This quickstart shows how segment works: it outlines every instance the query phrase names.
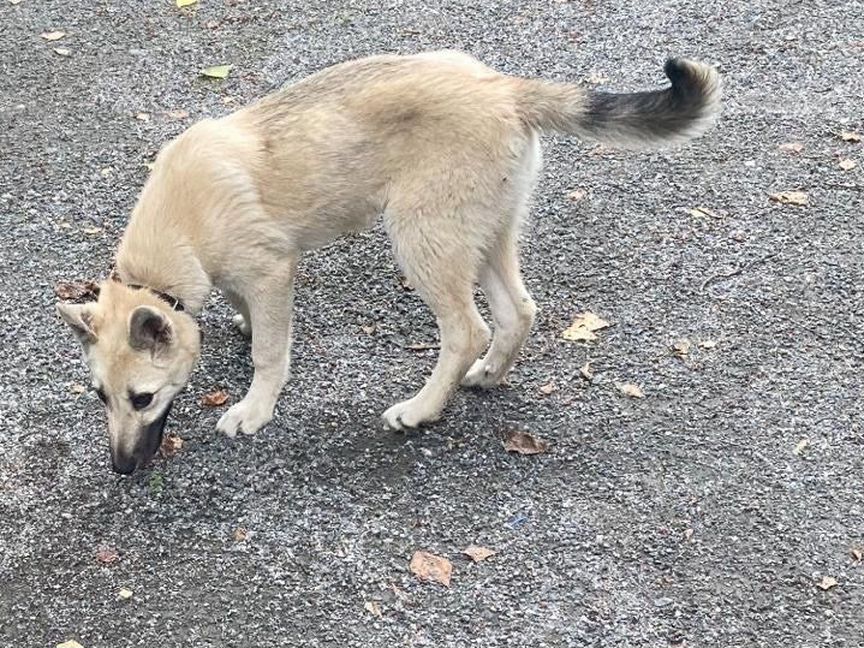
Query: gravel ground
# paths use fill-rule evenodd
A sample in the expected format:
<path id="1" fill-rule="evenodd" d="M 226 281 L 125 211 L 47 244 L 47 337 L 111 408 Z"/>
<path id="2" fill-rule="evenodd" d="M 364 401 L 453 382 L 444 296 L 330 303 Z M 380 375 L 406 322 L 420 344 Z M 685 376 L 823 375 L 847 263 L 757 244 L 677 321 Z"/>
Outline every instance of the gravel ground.
<path id="1" fill-rule="evenodd" d="M 864 567 L 853 551 L 864 548 L 862 321 L 864 305 L 863 143 L 843 142 L 837 132 L 864 129 L 864 4 L 854 0 L 479 2 L 257 2 L 201 0 L 200 7 L 180 11 L 170 2 L 1 1 L 0 8 L 0 267 L 4 299 L 0 378 L 0 643 L 17 648 L 52 646 L 73 638 L 83 646 L 524 647 L 532 646 L 857 647 L 864 641 Z M 201 408 L 200 396 L 219 387 L 239 397 L 252 377 L 248 343 L 230 327 L 227 307 L 215 295 L 202 316 L 206 353 L 169 427 L 186 441 L 178 454 L 126 479 L 111 474 L 99 401 L 73 389 L 88 380 L 77 346 L 52 311 L 57 281 L 102 277 L 157 147 L 200 117 L 223 114 L 286 81 L 350 57 L 387 51 L 410 52 L 446 46 L 460 48 L 509 73 L 598 82 L 622 90 L 656 86 L 667 54 L 687 55 L 719 64 L 727 97 L 720 125 L 700 141 L 671 153 L 599 151 L 564 138 L 546 138 L 546 166 L 525 240 L 525 278 L 542 312 L 509 386 L 488 393 L 460 392 L 437 425 L 402 436 L 380 430 L 378 414 L 422 384 L 436 353 L 404 348 L 436 340 L 434 321 L 415 295 L 403 289 L 381 228 L 337 242 L 304 260 L 298 288 L 294 376 L 269 427 L 255 437 L 229 440 L 214 433 L 221 408 Z M 419 548 L 450 558 L 455 569 L 451 588 L 419 582 L 408 571 L 409 558 Z M 575 314 L 588 308 L 614 323 L 590 346 L 559 339 Z M 504 452 L 500 435 L 517 428 L 550 441 L 549 453 L 528 458 Z M 198 79 L 199 69 L 224 62 L 235 66 L 225 82 Z M 771 203 L 770 192 L 807 191 L 808 207 Z M 494 548 L 498 555 L 476 565 L 459 553 L 470 543 Z M 638 383 L 646 397 L 626 398 L 615 385 Z M 104 565 L 96 553 L 115 548 L 120 559 Z M 683 358 L 671 346 L 686 337 L 693 345 Z M 39 38 L 46 29 L 67 32 L 55 43 Z M 596 376 L 588 383 L 578 372 L 588 359 Z M 804 144 L 798 154 L 777 148 L 788 141 Z M 844 172 L 839 159 L 857 160 L 858 167 Z"/>

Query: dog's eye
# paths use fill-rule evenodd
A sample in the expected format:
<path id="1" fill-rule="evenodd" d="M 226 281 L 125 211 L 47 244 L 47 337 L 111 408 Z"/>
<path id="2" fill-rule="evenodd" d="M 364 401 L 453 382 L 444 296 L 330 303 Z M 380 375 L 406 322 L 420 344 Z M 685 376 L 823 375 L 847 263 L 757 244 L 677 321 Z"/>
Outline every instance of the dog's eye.
<path id="1" fill-rule="evenodd" d="M 107 398 L 105 392 L 100 388 L 96 388 L 95 392 L 98 397 L 103 403 L 107 404 Z"/>
<path id="2" fill-rule="evenodd" d="M 141 393 L 137 394 L 131 394 L 130 399 L 134 409 L 139 410 L 143 409 L 149 406 L 152 401 L 153 397 L 153 393 Z"/>

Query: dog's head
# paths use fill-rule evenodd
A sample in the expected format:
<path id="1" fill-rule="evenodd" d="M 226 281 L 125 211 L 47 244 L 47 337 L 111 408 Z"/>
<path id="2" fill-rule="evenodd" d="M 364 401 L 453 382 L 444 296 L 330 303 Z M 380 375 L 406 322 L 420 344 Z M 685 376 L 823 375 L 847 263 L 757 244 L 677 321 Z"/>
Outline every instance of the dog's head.
<path id="1" fill-rule="evenodd" d="M 82 345 L 85 359 L 90 368 L 93 387 L 105 405 L 112 465 L 117 473 L 128 474 L 154 455 L 161 444 L 163 430 L 174 398 L 183 389 L 196 362 L 200 348 L 200 335 L 194 319 L 186 313 L 174 311 L 169 305 L 145 289 L 132 289 L 118 282 L 108 281 L 101 286 L 98 301 L 79 305 L 59 303 L 57 311 L 69 325 Z"/>

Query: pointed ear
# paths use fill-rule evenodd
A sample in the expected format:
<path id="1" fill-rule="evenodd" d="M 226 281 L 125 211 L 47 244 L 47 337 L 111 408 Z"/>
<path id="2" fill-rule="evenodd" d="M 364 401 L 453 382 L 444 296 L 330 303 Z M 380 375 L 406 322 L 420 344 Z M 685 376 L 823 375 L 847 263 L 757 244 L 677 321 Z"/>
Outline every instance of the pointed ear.
<path id="1" fill-rule="evenodd" d="M 56 311 L 61 317 L 70 327 L 83 346 L 87 346 L 96 342 L 98 338 L 92 327 L 93 313 L 93 303 L 81 304 L 71 304 L 60 302 L 56 304 Z"/>
<path id="2" fill-rule="evenodd" d="M 150 350 L 157 351 L 170 345 L 173 339 L 173 328 L 169 319 L 158 310 L 149 306 L 139 306 L 132 312 L 129 322 L 129 343 L 136 350 Z"/>

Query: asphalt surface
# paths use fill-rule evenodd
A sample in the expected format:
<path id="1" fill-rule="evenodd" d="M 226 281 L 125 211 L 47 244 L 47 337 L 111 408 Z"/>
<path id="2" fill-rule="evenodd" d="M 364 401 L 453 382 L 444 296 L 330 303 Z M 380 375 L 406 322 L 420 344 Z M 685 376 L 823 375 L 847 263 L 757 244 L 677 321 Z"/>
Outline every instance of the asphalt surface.
<path id="1" fill-rule="evenodd" d="M 0 3 L 0 328 L 0 644 L 16 648 L 51 647 L 72 638 L 86 648 L 141 646 L 463 647 L 799 647 L 864 645 L 864 568 L 852 550 L 864 548 L 864 360 L 864 219 L 862 211 L 864 144 L 839 140 L 840 130 L 864 131 L 864 4 L 857 1 L 690 2 L 666 0 L 487 2 L 215 2 L 180 12 L 172 2 L 47 2 Z M 715 62 L 725 76 L 725 111 L 716 129 L 688 147 L 660 153 L 598 151 L 573 140 L 545 138 L 546 167 L 525 237 L 525 279 L 542 311 L 508 387 L 485 393 L 459 392 L 439 424 L 404 436 L 380 430 L 378 414 L 422 385 L 436 353 L 405 348 L 435 341 L 435 323 L 416 296 L 402 287 L 381 228 L 340 241 L 304 259 L 298 287 L 294 374 L 270 426 L 255 437 L 227 440 L 214 432 L 222 408 L 203 408 L 200 396 L 219 387 L 238 399 L 252 378 L 248 344 L 230 325 L 228 308 L 215 296 L 202 314 L 206 352 L 169 425 L 185 442 L 180 452 L 127 479 L 110 473 L 101 407 L 93 394 L 73 391 L 89 380 L 77 346 L 52 311 L 58 281 L 104 277 L 130 208 L 159 146 L 200 117 L 221 115 L 281 84 L 346 58 L 380 52 L 412 52 L 444 46 L 462 48 L 509 73 L 603 83 L 605 89 L 651 88 L 662 82 L 662 62 L 671 53 Z M 419 582 L 407 569 L 415 549 L 448 557 L 455 567 L 451 587 Z M 613 322 L 595 344 L 564 343 L 559 334 L 586 308 Z M 526 457 L 505 453 L 500 435 L 516 428 L 550 441 L 548 454 Z M 809 206 L 773 204 L 770 192 L 807 191 Z M 498 555 L 475 565 L 459 553 L 471 543 L 493 548 Z M 234 64 L 226 81 L 201 80 L 201 67 Z M 624 397 L 617 383 L 639 384 L 644 399 Z M 682 359 L 671 348 L 685 337 L 693 345 Z M 578 372 L 589 359 L 595 376 L 589 383 Z M 804 145 L 798 155 L 777 148 L 791 141 Z M 67 33 L 54 43 L 39 36 L 52 29 Z M 859 164 L 844 172 L 841 157 Z"/>

